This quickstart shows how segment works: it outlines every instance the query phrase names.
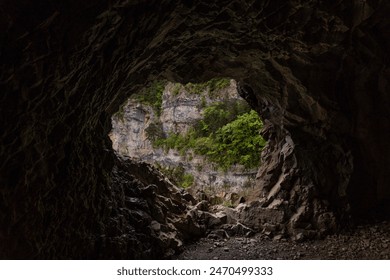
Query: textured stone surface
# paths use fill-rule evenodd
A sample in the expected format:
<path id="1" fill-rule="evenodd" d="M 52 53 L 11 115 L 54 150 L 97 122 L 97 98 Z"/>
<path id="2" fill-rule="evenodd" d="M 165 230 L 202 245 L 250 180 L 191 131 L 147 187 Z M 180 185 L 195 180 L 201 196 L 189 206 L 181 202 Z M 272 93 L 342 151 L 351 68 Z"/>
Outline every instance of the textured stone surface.
<path id="1" fill-rule="evenodd" d="M 387 203 L 390 197 L 389 112 L 389 2 L 380 0 L 298 1 L 143 1 L 17 1 L 5 0 L 0 3 L 0 70 L 0 121 L 1 125 L 0 202 L 0 257 L 12 258 L 115 258 L 155 257 L 163 255 L 147 231 L 138 234 L 136 221 L 126 217 L 129 208 L 143 209 L 143 200 L 130 201 L 125 209 L 119 210 L 126 196 L 121 191 L 134 170 L 119 172 L 121 164 L 113 153 L 107 135 L 110 130 L 110 118 L 130 92 L 134 92 L 151 80 L 162 77 L 182 82 L 206 80 L 214 76 L 228 76 L 240 82 L 242 94 L 266 121 L 269 146 L 263 154 L 264 167 L 259 171 L 258 187 L 263 207 L 282 209 L 293 235 L 297 227 L 332 230 L 335 222 L 348 218 L 350 205 L 353 213 L 364 212 Z"/>
<path id="2" fill-rule="evenodd" d="M 108 207 L 107 212 L 108 220 L 106 232 L 92 240 L 99 245 L 98 257 L 103 258 L 109 249 L 109 256 L 116 258 L 134 258 L 167 257 L 180 251 L 184 241 L 201 236 L 205 233 L 205 228 L 199 225 L 197 217 L 189 215 L 192 211 L 191 202 L 184 199 L 186 192 L 172 185 L 159 171 L 144 163 L 133 162 L 121 156 L 113 169 L 113 182 L 110 187 L 114 196 L 111 203 L 107 203 Z M 192 227 L 178 227 L 183 223 L 189 223 Z M 127 171 L 132 169 L 132 175 Z"/>

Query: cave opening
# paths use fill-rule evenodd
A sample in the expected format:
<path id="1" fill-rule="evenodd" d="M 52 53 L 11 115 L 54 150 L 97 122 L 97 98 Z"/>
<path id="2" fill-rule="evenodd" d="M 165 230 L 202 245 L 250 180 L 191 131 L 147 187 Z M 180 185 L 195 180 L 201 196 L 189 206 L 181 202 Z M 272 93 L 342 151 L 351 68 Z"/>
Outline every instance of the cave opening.
<path id="1" fill-rule="evenodd" d="M 120 155 L 151 164 L 164 174 L 173 184 L 186 190 L 199 201 L 205 200 L 212 205 L 221 205 L 234 208 L 240 203 L 256 200 L 256 190 L 255 186 L 256 176 L 261 163 L 260 154 L 266 143 L 260 132 L 264 124 L 258 115 L 244 99 L 240 96 L 237 83 L 234 79 L 224 78 L 215 78 L 203 83 L 189 83 L 185 84 L 169 82 L 165 80 L 155 81 L 149 86 L 130 96 L 112 117 L 112 129 L 109 135 L 114 150 Z"/>

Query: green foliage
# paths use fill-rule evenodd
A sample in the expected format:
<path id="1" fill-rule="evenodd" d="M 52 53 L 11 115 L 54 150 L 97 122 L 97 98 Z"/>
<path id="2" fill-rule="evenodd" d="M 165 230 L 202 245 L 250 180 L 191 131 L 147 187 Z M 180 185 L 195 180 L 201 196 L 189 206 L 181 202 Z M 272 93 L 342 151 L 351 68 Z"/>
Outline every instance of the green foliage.
<path id="1" fill-rule="evenodd" d="M 148 87 L 143 89 L 132 97 L 136 98 L 135 99 L 142 103 L 147 104 L 153 107 L 154 111 L 156 112 L 158 116 L 161 114 L 162 98 L 163 93 L 166 83 L 166 81 L 155 81 Z"/>
<path id="2" fill-rule="evenodd" d="M 222 205 L 226 207 L 233 208 L 236 206 L 230 201 L 223 201 Z"/>
<path id="3" fill-rule="evenodd" d="M 262 127 L 262 123 L 259 117 L 255 111 L 252 110 L 248 113 L 246 113 L 237 117 L 237 119 L 225 125 L 216 132 L 214 136 L 214 141 L 212 149 L 207 152 L 206 155 L 211 160 L 217 163 L 222 169 L 226 170 L 231 166 L 235 164 L 240 164 L 249 169 L 258 166 L 260 163 L 260 151 L 265 146 L 266 142 L 261 136 L 259 132 Z"/>
<path id="4" fill-rule="evenodd" d="M 191 174 L 185 173 L 183 176 L 182 180 L 181 185 L 183 188 L 187 188 L 192 186 L 194 182 L 194 176 Z"/>
<path id="5" fill-rule="evenodd" d="M 202 109 L 206 107 L 207 105 L 207 101 L 205 96 L 203 95 L 201 98 L 200 109 Z"/>
<path id="6" fill-rule="evenodd" d="M 230 85 L 230 79 L 224 78 L 214 78 L 207 82 L 210 89 L 210 93 L 213 93 L 214 91 L 222 89 Z"/>
<path id="7" fill-rule="evenodd" d="M 172 94 L 175 96 L 179 94 L 180 92 L 180 88 L 181 90 L 182 86 L 180 83 L 175 83 L 172 90 Z"/>
<path id="8" fill-rule="evenodd" d="M 190 130 L 187 134 L 183 135 L 178 133 L 172 133 L 167 136 L 168 137 L 158 139 L 152 143 L 154 146 L 164 148 L 167 153 L 169 149 L 174 149 L 179 151 L 179 153 L 183 156 L 185 156 L 186 151 L 188 151 L 188 149 L 192 149 L 196 147 L 197 143 L 197 139 L 196 138 L 193 130 Z"/>
<path id="9" fill-rule="evenodd" d="M 237 118 L 237 116 L 241 115 L 250 111 L 249 105 L 243 100 L 226 100 L 223 102 L 217 102 L 212 104 L 204 109 L 203 119 L 194 125 L 195 130 L 198 136 L 207 136 L 215 132 L 220 128 L 225 125 Z"/>

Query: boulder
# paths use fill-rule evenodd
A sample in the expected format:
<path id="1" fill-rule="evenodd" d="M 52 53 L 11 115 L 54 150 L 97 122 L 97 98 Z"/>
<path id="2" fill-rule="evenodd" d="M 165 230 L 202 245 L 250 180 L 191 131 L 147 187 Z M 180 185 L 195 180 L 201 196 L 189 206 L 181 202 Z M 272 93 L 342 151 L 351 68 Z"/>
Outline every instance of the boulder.
<path id="1" fill-rule="evenodd" d="M 239 221 L 243 224 L 255 230 L 263 230 L 264 224 L 277 225 L 283 224 L 285 222 L 284 218 L 285 214 L 283 210 L 273 209 L 266 208 L 261 206 L 260 202 L 255 202 L 248 204 L 240 204 L 236 209 L 238 213 Z"/>

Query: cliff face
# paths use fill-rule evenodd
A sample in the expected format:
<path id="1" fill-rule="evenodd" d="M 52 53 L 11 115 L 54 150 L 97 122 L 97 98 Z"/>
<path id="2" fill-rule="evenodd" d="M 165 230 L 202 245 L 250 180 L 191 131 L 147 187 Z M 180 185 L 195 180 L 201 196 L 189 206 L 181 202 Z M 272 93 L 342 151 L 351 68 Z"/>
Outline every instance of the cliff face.
<path id="1" fill-rule="evenodd" d="M 194 180 L 189 191 L 194 194 L 200 190 L 205 191 L 208 195 L 222 198 L 230 193 L 238 193 L 243 195 L 249 191 L 254 183 L 254 179 L 257 172 L 257 169 L 247 170 L 242 165 L 232 166 L 229 170 L 223 171 L 217 165 L 212 163 L 204 156 L 198 155 L 192 150 L 187 150 L 183 153 L 176 149 L 166 149 L 162 147 L 153 147 L 152 141 L 148 137 L 148 129 L 155 124 L 161 125 L 161 129 L 166 137 L 171 133 L 185 135 L 197 122 L 203 118 L 205 108 L 211 104 L 218 102 L 233 102 L 237 100 L 244 102 L 238 94 L 235 81 L 231 80 L 230 85 L 210 92 L 210 88 L 206 87 L 199 92 L 193 92 L 179 84 L 168 83 L 163 91 L 161 109 L 159 114 L 150 106 L 131 97 L 121 108 L 120 112 L 114 115 L 112 121 L 113 128 L 110 134 L 114 150 L 123 155 L 152 164 L 172 169 L 183 168 L 183 172 L 193 175 Z"/>
<path id="2" fill-rule="evenodd" d="M 153 158 L 154 150 L 151 142 L 148 138 L 146 131 L 147 129 L 157 117 L 152 107 L 141 103 L 135 100 L 129 99 L 122 108 L 121 114 L 114 115 L 112 120 L 113 128 L 109 135 L 112 142 L 112 148 L 120 154 L 125 155 L 143 160 L 152 160 Z M 162 151 L 160 151 L 162 156 Z"/>
<path id="3" fill-rule="evenodd" d="M 0 175 L 0 255 L 9 258 L 120 258 L 139 257 L 138 252 L 145 252 L 143 257 L 161 256 L 163 246 L 144 229 L 151 228 L 151 220 L 139 214 L 143 206 L 131 201 L 147 199 L 134 166 L 122 172 L 125 162 L 115 157 L 107 136 L 111 128 L 111 116 L 131 92 L 136 92 L 148 82 L 161 78 L 182 82 L 204 81 L 217 76 L 231 77 L 239 82 L 241 94 L 264 119 L 268 146 L 264 152 L 257 183 L 259 201 L 251 208 L 259 210 L 255 216 L 261 223 L 265 213 L 274 213 L 278 223 L 288 225 L 290 233 L 314 234 L 335 230 L 352 213 L 357 214 L 376 209 L 387 215 L 390 196 L 390 153 L 389 91 L 390 1 L 358 0 L 320 1 L 209 1 L 110 1 L 104 4 L 98 1 L 5 1 L 1 2 L 0 30 L 1 152 Z M 186 216 L 185 209 L 177 215 Z M 130 202 L 125 206 L 126 196 Z"/>

